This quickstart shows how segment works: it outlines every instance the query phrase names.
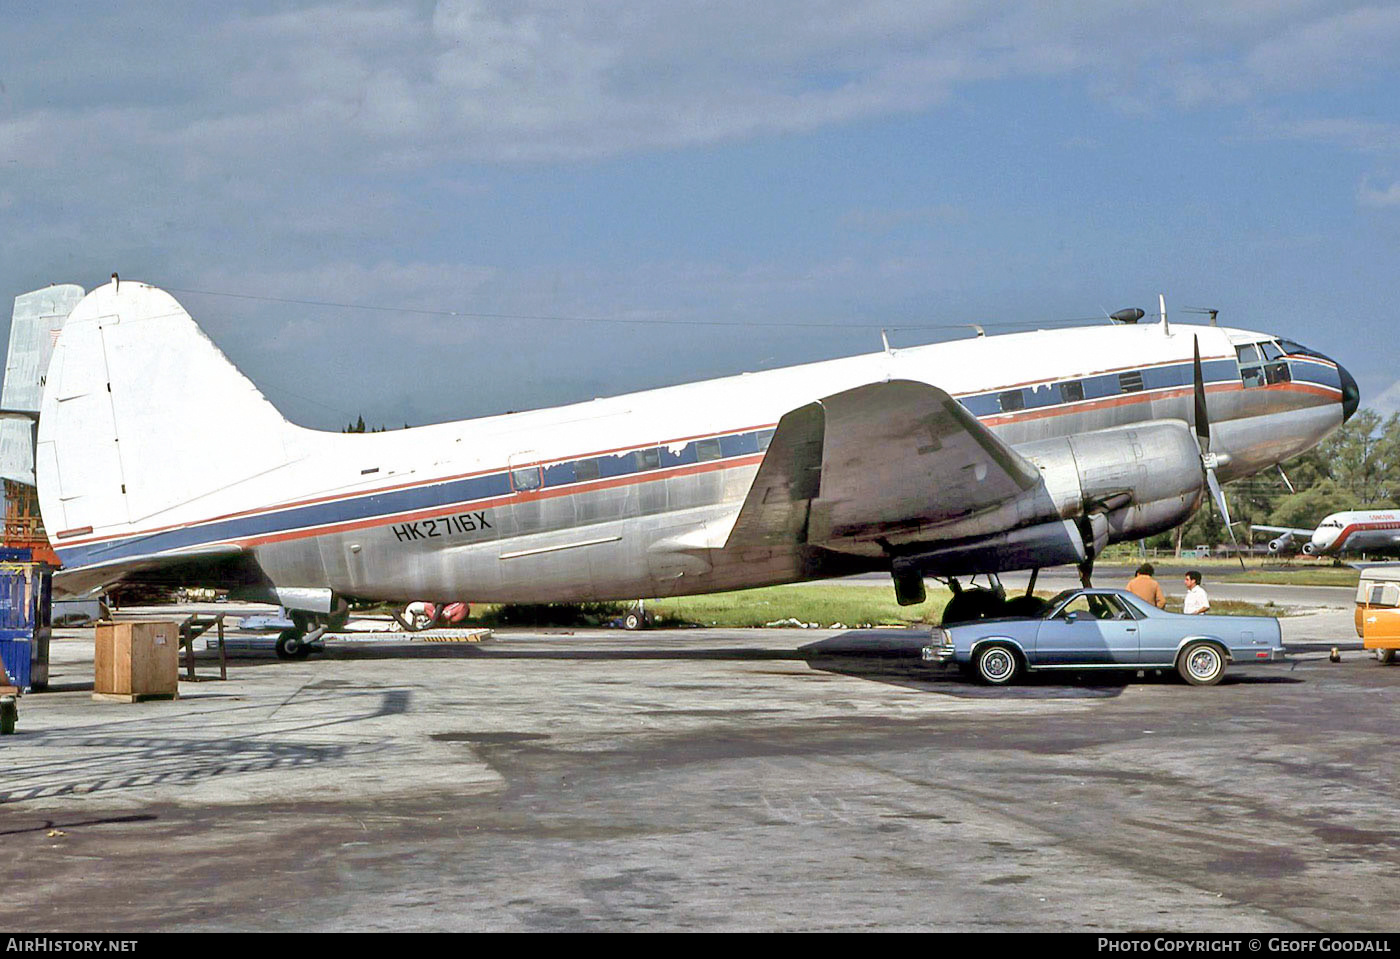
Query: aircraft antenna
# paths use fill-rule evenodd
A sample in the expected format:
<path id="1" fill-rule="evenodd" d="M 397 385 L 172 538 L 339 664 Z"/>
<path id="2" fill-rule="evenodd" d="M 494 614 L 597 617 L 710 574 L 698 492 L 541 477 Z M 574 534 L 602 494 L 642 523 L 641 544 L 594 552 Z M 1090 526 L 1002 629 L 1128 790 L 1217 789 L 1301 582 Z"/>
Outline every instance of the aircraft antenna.
<path id="1" fill-rule="evenodd" d="M 1184 307 L 1182 311 L 1186 312 L 1205 315 L 1209 315 L 1209 322 L 1212 327 L 1217 326 L 1217 320 L 1219 309 L 1213 308 Z"/>
<path id="2" fill-rule="evenodd" d="M 892 356 L 893 352 L 889 342 L 886 329 L 882 328 L 881 331 L 881 337 L 884 351 Z"/>
<path id="3" fill-rule="evenodd" d="M 1159 293 L 1159 304 L 1162 329 L 1165 335 L 1170 335 L 1170 330 L 1169 326 L 1164 294 Z"/>

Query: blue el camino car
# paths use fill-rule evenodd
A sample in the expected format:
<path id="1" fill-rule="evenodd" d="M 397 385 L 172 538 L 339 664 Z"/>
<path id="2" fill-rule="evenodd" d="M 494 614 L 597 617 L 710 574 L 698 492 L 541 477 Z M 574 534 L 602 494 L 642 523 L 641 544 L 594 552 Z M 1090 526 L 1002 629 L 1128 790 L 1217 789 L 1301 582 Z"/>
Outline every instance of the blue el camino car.
<path id="1" fill-rule="evenodd" d="M 1228 664 L 1275 662 L 1284 656 L 1277 619 L 1251 616 L 1187 615 L 1159 610 L 1128 591 L 1116 589 L 1075 589 L 1063 591 L 1050 601 L 1041 616 L 977 620 L 933 630 L 932 643 L 922 651 L 926 661 L 959 664 L 985 683 L 1001 685 L 1013 682 L 1026 671 L 1061 669 L 1176 669 L 1189 684 L 1206 686 L 1219 682 Z"/>

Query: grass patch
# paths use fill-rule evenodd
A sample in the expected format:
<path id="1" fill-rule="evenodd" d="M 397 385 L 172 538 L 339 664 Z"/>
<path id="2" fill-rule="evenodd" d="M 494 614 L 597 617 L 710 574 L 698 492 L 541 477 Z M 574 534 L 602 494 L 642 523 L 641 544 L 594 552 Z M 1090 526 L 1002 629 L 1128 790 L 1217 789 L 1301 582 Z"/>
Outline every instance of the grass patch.
<path id="1" fill-rule="evenodd" d="M 658 628 L 692 626 L 726 628 L 753 628 L 773 625 L 858 628 L 936 625 L 952 593 L 931 587 L 926 603 L 902 608 L 896 603 L 892 589 L 864 588 L 823 584 L 804 584 L 646 601 L 646 607 Z M 623 615 L 630 603 L 595 603 L 578 605 L 558 604 L 532 606 L 483 604 L 472 608 L 471 622 L 488 626 L 605 627 Z M 1223 600 L 1214 603 L 1211 612 L 1224 615 L 1286 616 L 1285 607 Z M 1180 599 L 1168 605 L 1169 611 L 1180 612 Z M 1038 596 L 1049 600 L 1054 593 L 1038 592 Z"/>
<path id="2" fill-rule="evenodd" d="M 774 622 L 793 626 L 790 620 L 822 626 L 903 626 L 937 623 L 951 594 L 948 590 L 930 589 L 926 603 L 908 607 L 897 605 L 892 589 L 862 588 L 816 584 L 802 584 L 648 601 L 647 608 L 660 619 L 659 625 L 688 624 L 721 627 L 762 627 Z"/>
<path id="3" fill-rule="evenodd" d="M 594 627 L 605 626 L 624 615 L 630 604 L 622 602 L 597 602 L 578 604 L 487 604 L 473 606 L 469 618 L 472 622 L 485 626 L 529 626 Z"/>
<path id="4" fill-rule="evenodd" d="M 1359 570 L 1347 567 L 1318 566 L 1292 569 L 1248 569 L 1241 572 L 1236 565 L 1234 572 L 1222 570 L 1213 574 L 1217 580 L 1244 583 L 1309 586 L 1339 586 L 1356 587 L 1359 581 Z"/>
<path id="5" fill-rule="evenodd" d="M 1263 604 L 1258 604 L 1236 600 L 1211 600 L 1210 615 L 1284 617 L 1295 614 L 1289 607 L 1279 606 L 1271 601 Z M 1178 613 L 1182 612 L 1183 600 L 1169 597 L 1165 611 Z"/>

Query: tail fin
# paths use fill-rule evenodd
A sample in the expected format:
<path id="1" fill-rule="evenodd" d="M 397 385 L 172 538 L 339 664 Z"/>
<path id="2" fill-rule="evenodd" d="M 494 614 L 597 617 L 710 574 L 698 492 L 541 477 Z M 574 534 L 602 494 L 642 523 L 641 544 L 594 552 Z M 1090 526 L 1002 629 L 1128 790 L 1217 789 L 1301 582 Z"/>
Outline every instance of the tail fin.
<path id="1" fill-rule="evenodd" d="M 36 472 L 42 516 L 51 539 L 61 553 L 66 537 L 117 535 L 204 518 L 255 506 L 248 485 L 293 460 L 299 437 L 307 432 L 289 423 L 205 335 L 178 302 L 166 292 L 141 283 L 115 281 L 92 291 L 73 309 L 54 348 L 40 408 Z"/>

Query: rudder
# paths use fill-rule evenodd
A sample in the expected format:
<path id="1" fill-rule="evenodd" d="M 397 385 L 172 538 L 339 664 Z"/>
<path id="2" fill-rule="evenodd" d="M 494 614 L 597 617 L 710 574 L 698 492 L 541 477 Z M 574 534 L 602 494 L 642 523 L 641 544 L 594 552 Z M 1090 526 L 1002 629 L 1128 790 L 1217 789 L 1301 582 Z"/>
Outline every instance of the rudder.
<path id="1" fill-rule="evenodd" d="M 261 485 L 269 473 L 290 463 L 303 430 L 289 423 L 213 343 L 172 296 L 154 287 L 129 281 L 113 282 L 92 291 L 73 309 L 55 346 L 40 409 L 36 469 L 41 511 L 52 542 L 61 552 L 64 536 L 111 535 L 201 519 L 255 505 L 249 483 Z"/>

